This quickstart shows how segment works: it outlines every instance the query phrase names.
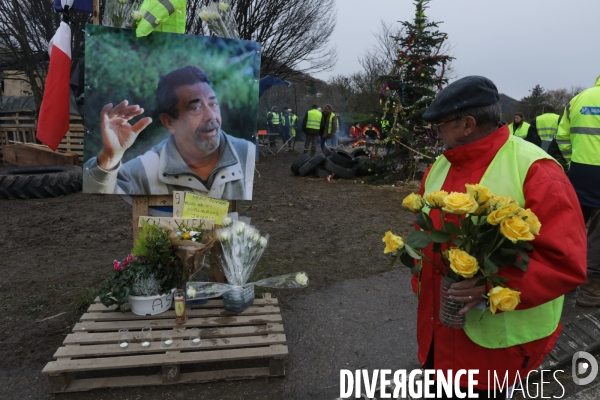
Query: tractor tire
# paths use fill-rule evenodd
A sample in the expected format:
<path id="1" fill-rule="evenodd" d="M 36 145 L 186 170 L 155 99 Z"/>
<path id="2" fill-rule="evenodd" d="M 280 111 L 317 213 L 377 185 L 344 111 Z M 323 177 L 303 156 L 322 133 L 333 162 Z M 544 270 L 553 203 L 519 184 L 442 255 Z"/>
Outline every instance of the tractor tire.
<path id="1" fill-rule="evenodd" d="M 78 166 L 66 165 L 59 165 L 55 166 L 45 166 L 23 167 L 0 169 L 0 199 L 39 199 L 62 196 L 77 192 L 82 190 L 82 168 Z"/>
<path id="2" fill-rule="evenodd" d="M 323 154 L 327 157 L 331 156 L 335 150 L 330 147 L 326 145 L 326 146 L 323 147 L 322 155 Z"/>
<path id="3" fill-rule="evenodd" d="M 346 168 L 351 169 L 356 165 L 356 161 L 354 157 L 347 153 L 343 151 L 339 150 L 335 150 L 329 158 L 331 161 L 339 166 Z"/>
<path id="4" fill-rule="evenodd" d="M 316 176 L 320 178 L 327 178 L 331 173 L 325 169 L 321 166 L 318 166 L 314 171 Z"/>
<path id="5" fill-rule="evenodd" d="M 299 170 L 299 175 L 304 177 L 305 176 L 309 174 L 314 170 L 326 160 L 326 156 L 322 153 L 320 153 L 311 158 L 311 159 L 302 165 Z"/>
<path id="6" fill-rule="evenodd" d="M 328 158 L 325 162 L 324 168 L 330 172 L 335 174 L 335 177 L 347 179 L 352 179 L 355 174 L 355 168 L 348 168 L 342 167 L 334 163 Z"/>
<path id="7" fill-rule="evenodd" d="M 304 154 L 295 160 L 291 166 L 291 170 L 294 175 L 299 175 L 299 171 L 300 167 L 306 163 L 307 161 L 311 159 L 310 155 L 306 154 Z"/>
<path id="8" fill-rule="evenodd" d="M 355 150 L 351 152 L 351 156 L 355 158 L 359 157 L 360 156 L 368 156 L 368 154 L 365 149 L 361 148 L 359 149 L 355 149 Z"/>

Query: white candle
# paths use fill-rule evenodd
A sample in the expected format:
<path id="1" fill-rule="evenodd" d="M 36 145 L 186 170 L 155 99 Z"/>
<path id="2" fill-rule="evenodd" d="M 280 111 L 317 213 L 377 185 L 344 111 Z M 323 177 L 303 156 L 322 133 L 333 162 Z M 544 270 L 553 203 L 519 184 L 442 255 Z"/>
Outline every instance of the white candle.
<path id="1" fill-rule="evenodd" d="M 196 344 L 200 342 L 200 338 L 195 338 L 191 341 Z"/>
<path id="2" fill-rule="evenodd" d="M 142 347 L 147 347 L 151 344 L 150 343 L 149 341 L 145 341 L 143 342 L 142 343 Z"/>
<path id="3" fill-rule="evenodd" d="M 168 339 L 164 341 L 165 345 L 171 345 L 173 344 L 173 340 L 169 339 Z"/>
<path id="4" fill-rule="evenodd" d="M 127 342 L 123 342 L 119 344 L 121 348 L 125 348 L 129 345 L 128 344 Z"/>

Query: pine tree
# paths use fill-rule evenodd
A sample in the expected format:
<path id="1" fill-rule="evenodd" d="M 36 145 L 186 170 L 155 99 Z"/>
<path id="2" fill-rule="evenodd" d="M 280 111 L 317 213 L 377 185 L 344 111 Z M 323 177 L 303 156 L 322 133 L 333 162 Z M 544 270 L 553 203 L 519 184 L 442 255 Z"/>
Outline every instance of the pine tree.
<path id="1" fill-rule="evenodd" d="M 443 54 L 443 44 L 448 38 L 447 33 L 440 32 L 438 26 L 439 22 L 433 22 L 426 18 L 425 11 L 428 7 L 429 0 L 415 0 L 415 15 L 413 20 L 401 22 L 404 28 L 404 35 L 395 38 L 398 48 L 396 64 L 389 75 L 381 77 L 382 87 L 380 94 L 380 101 L 384 109 L 381 123 L 388 137 L 382 142 L 395 150 L 386 158 L 398 157 L 399 153 L 403 158 L 403 170 L 408 174 L 413 175 L 416 167 L 415 158 L 428 158 L 423 161 L 433 161 L 436 146 L 441 144 L 430 130 L 426 129 L 422 116 L 437 94 L 448 82 L 448 72 L 451 68 L 450 63 L 454 58 Z"/>

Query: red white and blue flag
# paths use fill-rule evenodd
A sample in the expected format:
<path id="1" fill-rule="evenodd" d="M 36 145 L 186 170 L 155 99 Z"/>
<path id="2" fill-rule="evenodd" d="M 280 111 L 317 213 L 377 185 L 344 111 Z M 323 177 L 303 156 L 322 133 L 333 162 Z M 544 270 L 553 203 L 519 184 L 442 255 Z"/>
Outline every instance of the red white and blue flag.
<path id="1" fill-rule="evenodd" d="M 36 138 L 55 151 L 69 129 L 70 115 L 70 78 L 71 56 L 71 29 L 67 23 L 61 22 L 57 32 L 49 43 L 50 64 L 40 110 Z M 71 6 L 74 0 L 61 0 L 62 6 Z"/>

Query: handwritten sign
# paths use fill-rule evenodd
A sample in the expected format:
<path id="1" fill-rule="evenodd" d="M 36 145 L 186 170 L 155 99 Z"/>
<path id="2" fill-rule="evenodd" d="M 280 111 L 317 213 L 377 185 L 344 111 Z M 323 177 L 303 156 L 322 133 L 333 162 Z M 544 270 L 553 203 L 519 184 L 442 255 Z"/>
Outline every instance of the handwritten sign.
<path id="1" fill-rule="evenodd" d="M 185 193 L 182 215 L 183 218 L 195 218 L 212 219 L 216 225 L 221 225 L 221 220 L 228 212 L 229 206 L 229 202 L 191 193 Z"/>
<path id="2" fill-rule="evenodd" d="M 189 228 L 194 228 L 199 227 L 203 222 L 203 229 L 212 229 L 214 226 L 214 220 L 201 218 L 195 219 L 173 218 L 165 217 L 139 216 L 138 227 L 141 227 L 142 220 L 146 221 L 153 225 L 160 225 L 158 227 L 172 230 L 178 227 L 182 222 Z"/>

